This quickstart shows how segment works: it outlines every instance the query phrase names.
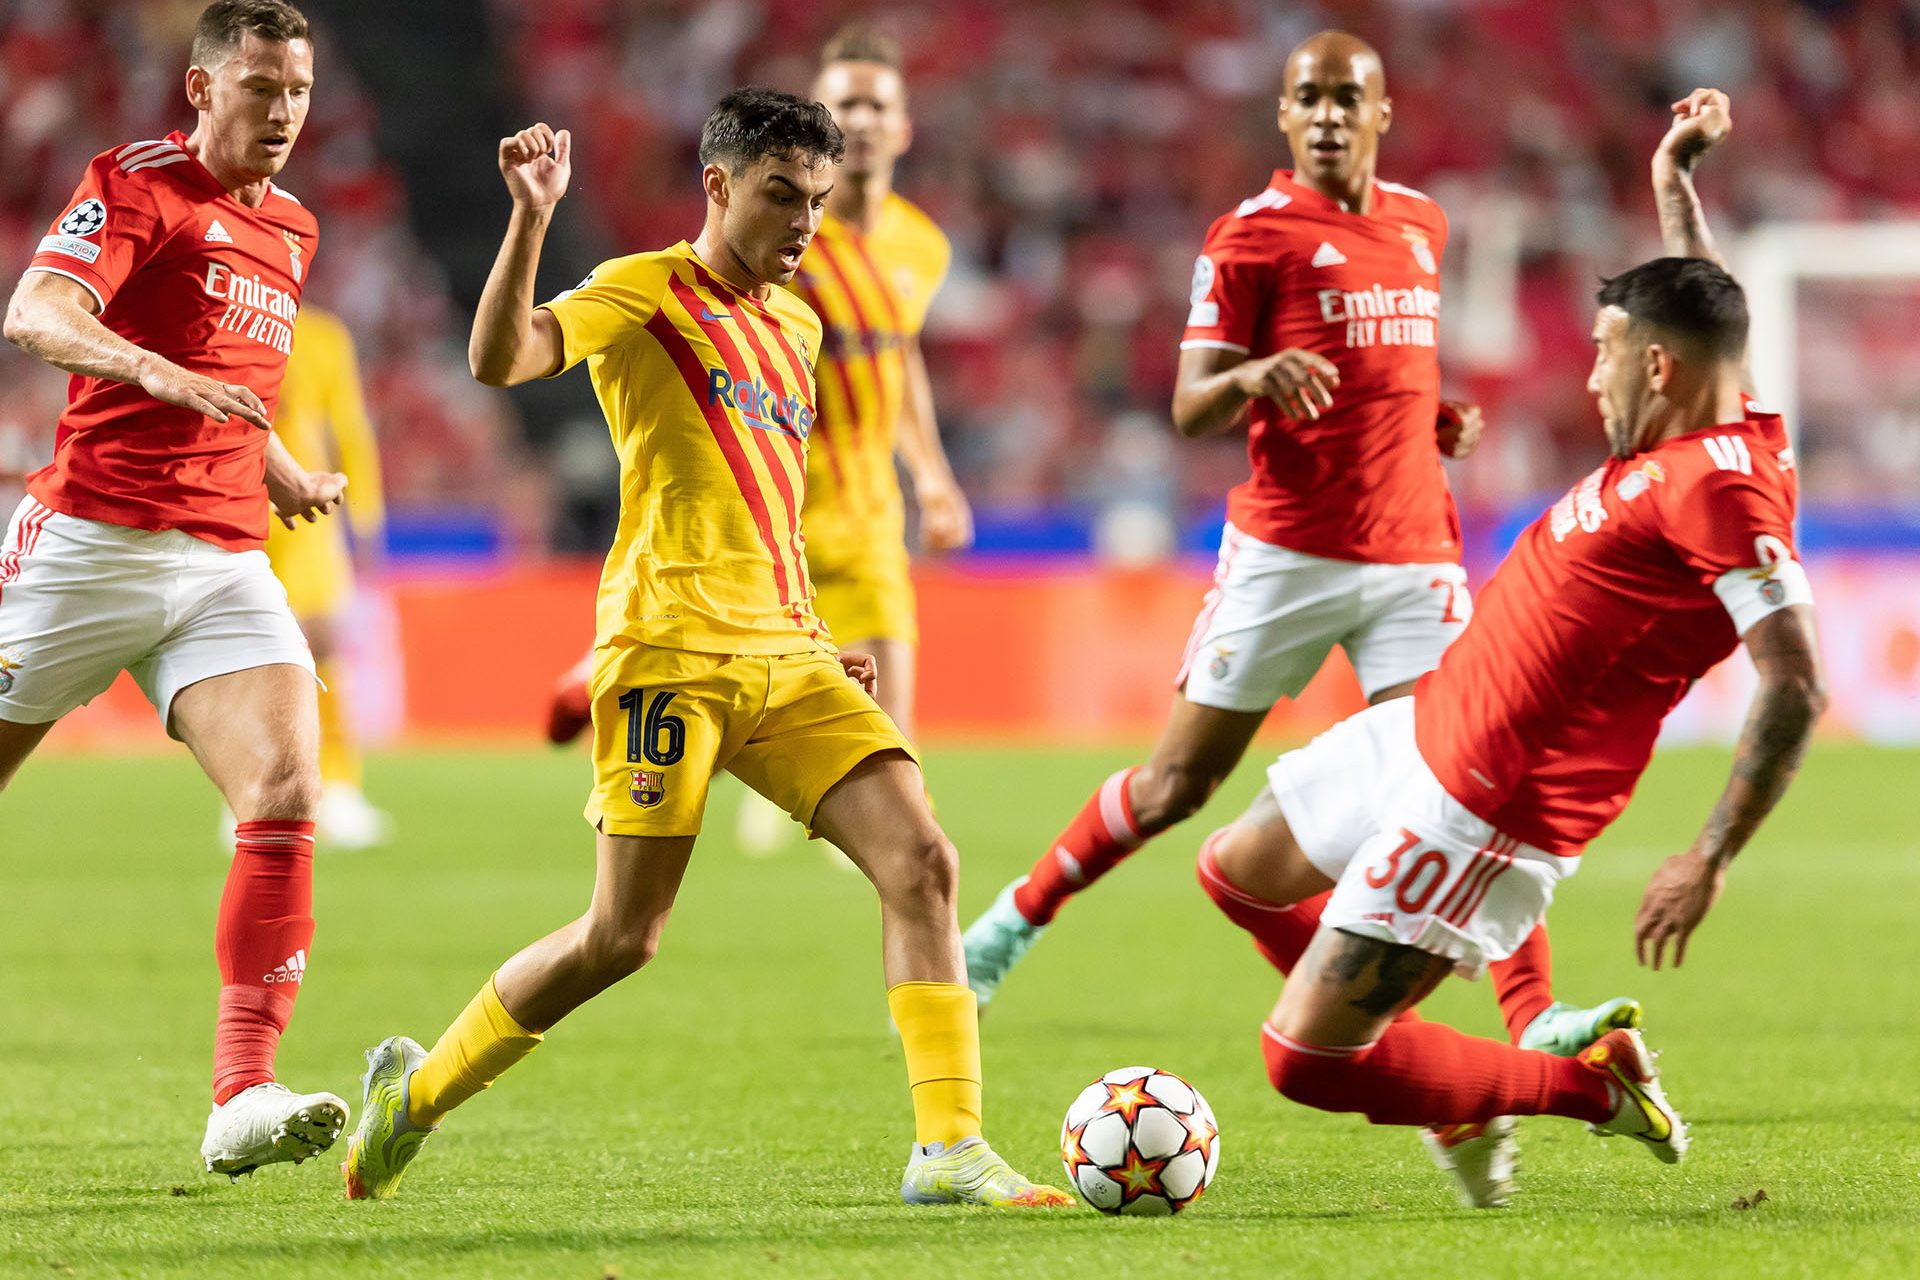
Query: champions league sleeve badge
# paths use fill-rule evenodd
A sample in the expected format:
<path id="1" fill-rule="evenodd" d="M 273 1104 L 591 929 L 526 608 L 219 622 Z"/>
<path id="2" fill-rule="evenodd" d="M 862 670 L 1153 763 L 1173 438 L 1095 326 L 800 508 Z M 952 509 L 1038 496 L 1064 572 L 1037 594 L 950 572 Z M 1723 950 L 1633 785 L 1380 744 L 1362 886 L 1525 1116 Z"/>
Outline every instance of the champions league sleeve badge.
<path id="1" fill-rule="evenodd" d="M 104 224 L 106 213 L 103 203 L 98 198 L 89 198 L 76 206 L 62 219 L 57 228 L 63 234 L 80 237 L 90 237 L 96 234 Z"/>

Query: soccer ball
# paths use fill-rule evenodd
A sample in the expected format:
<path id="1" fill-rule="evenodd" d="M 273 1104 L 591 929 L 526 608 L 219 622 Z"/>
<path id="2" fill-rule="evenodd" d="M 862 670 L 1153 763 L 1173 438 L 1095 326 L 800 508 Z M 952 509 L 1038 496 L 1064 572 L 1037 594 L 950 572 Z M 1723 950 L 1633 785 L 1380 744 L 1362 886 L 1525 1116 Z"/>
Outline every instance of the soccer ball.
<path id="1" fill-rule="evenodd" d="M 1211 1109 L 1199 1092 L 1177 1075 L 1137 1065 L 1108 1072 L 1081 1091 L 1067 1111 L 1061 1134 L 1062 1157 L 1069 1180 L 1090 1206 L 1106 1214 L 1167 1215 L 1180 1212 L 1198 1200 L 1215 1176 L 1220 1156 L 1219 1130 Z"/>

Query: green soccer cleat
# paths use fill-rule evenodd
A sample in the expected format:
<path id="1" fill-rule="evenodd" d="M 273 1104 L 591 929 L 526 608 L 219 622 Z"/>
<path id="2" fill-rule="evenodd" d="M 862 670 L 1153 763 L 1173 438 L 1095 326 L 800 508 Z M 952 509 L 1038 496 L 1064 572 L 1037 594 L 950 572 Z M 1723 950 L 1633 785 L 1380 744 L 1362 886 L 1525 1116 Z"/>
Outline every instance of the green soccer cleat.
<path id="1" fill-rule="evenodd" d="M 1648 1050 L 1638 1030 L 1614 1028 L 1577 1055 L 1581 1065 L 1608 1076 L 1617 1099 L 1615 1115 L 1603 1124 L 1589 1124 L 1590 1131 L 1601 1137 L 1628 1136 L 1642 1143 L 1663 1163 L 1676 1164 L 1684 1157 L 1690 1143 L 1688 1128 L 1663 1092 L 1653 1053 Z"/>
<path id="2" fill-rule="evenodd" d="M 1031 924 L 1014 904 L 1014 892 L 1028 880 L 1024 875 L 1005 887 L 986 911 L 963 934 L 963 947 L 968 983 L 982 1008 L 989 1004 L 1006 975 L 1037 941 L 1045 930 L 1045 926 Z"/>
<path id="3" fill-rule="evenodd" d="M 395 1035 L 367 1051 L 368 1070 L 363 1079 L 364 1093 L 360 1123 L 349 1140 L 346 1160 L 342 1165 L 349 1200 L 389 1198 L 396 1192 L 404 1172 L 433 1128 L 418 1128 L 407 1119 L 408 1083 L 427 1055 L 425 1050 L 410 1038 Z"/>
<path id="4" fill-rule="evenodd" d="M 1545 1052 L 1564 1057 L 1575 1056 L 1613 1029 L 1635 1029 L 1642 1025 L 1643 1011 L 1638 1000 L 1623 997 L 1609 1000 L 1590 1008 L 1579 1007 L 1563 1002 L 1554 1002 L 1526 1027 L 1519 1042 L 1520 1048 Z"/>
<path id="5" fill-rule="evenodd" d="M 1053 1208 L 1073 1205 L 1073 1197 L 1060 1189 L 1027 1181 L 989 1147 L 983 1138 L 975 1136 L 948 1147 L 944 1143 L 914 1144 L 901 1186 L 902 1200 L 909 1204 L 972 1204 L 1003 1208 Z"/>

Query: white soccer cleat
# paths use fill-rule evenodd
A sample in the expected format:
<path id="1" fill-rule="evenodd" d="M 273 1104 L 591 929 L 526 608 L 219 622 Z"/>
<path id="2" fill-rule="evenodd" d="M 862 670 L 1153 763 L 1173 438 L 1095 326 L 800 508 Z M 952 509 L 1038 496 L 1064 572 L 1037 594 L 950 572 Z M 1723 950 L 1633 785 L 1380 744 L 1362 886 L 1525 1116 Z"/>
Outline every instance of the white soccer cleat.
<path id="1" fill-rule="evenodd" d="M 316 842 L 342 851 L 357 852 L 383 845 L 392 839 L 395 824 L 391 815 L 371 804 L 358 787 L 348 783 L 332 783 L 324 788 L 316 816 Z"/>
<path id="2" fill-rule="evenodd" d="M 1435 1164 L 1453 1179 L 1458 1197 L 1467 1208 L 1506 1208 L 1513 1192 L 1513 1178 L 1519 1162 L 1515 1118 L 1503 1115 L 1483 1124 L 1468 1124 L 1421 1128 L 1420 1136 Z"/>
<path id="3" fill-rule="evenodd" d="M 1016 890 L 1028 880 L 1023 875 L 1005 887 L 986 911 L 963 934 L 963 948 L 969 985 L 982 1008 L 989 1003 L 1007 974 L 1044 933 L 1046 926 L 1031 924 L 1013 901 Z"/>
<path id="4" fill-rule="evenodd" d="M 1639 1030 L 1615 1029 L 1578 1054 L 1578 1060 L 1587 1067 L 1610 1078 L 1617 1101 L 1614 1117 L 1602 1124 L 1589 1124 L 1590 1131 L 1602 1137 L 1628 1136 L 1642 1143 L 1662 1162 L 1672 1164 L 1681 1161 L 1690 1143 L 1688 1128 L 1663 1092 L 1654 1055 L 1646 1046 Z"/>
<path id="5" fill-rule="evenodd" d="M 268 1082 L 246 1088 L 211 1111 L 201 1151 L 208 1172 L 236 1177 L 271 1163 L 290 1161 L 297 1164 L 323 1153 L 339 1137 L 349 1118 L 348 1105 L 332 1093 L 296 1094 L 280 1083 Z"/>

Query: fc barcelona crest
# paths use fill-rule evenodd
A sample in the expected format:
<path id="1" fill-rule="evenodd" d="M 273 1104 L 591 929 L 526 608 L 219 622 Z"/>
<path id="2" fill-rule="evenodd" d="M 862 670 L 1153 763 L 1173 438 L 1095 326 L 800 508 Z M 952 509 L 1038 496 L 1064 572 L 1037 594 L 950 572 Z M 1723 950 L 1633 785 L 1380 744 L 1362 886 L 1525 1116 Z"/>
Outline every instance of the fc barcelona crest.
<path id="1" fill-rule="evenodd" d="M 650 808 L 658 805 L 664 798 L 664 778 L 662 773 L 644 770 L 635 770 L 631 772 L 630 795 L 635 804 L 643 808 Z"/>

